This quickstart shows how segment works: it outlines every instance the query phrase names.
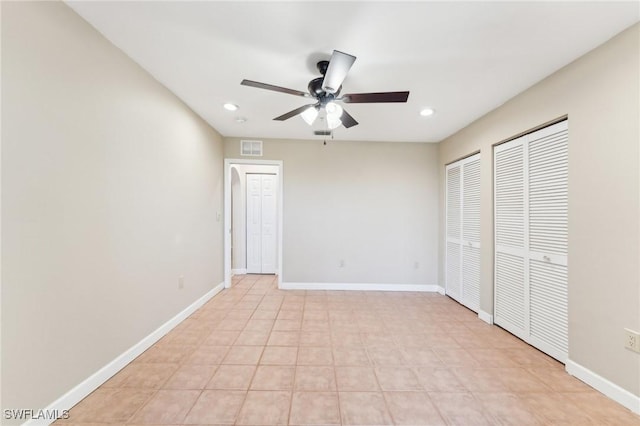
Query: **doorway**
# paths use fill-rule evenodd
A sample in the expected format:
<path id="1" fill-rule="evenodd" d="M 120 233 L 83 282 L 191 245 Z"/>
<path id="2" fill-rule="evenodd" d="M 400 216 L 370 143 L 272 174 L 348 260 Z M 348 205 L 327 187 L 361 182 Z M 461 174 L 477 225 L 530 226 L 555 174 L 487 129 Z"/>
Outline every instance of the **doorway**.
<path id="1" fill-rule="evenodd" d="M 224 225 L 225 233 L 224 255 L 225 259 L 225 287 L 229 288 L 232 282 L 231 277 L 236 274 L 255 273 L 271 273 L 277 275 L 278 285 L 280 285 L 282 273 L 282 217 L 283 195 L 282 161 L 230 159 L 225 159 L 224 187 L 225 207 Z"/>

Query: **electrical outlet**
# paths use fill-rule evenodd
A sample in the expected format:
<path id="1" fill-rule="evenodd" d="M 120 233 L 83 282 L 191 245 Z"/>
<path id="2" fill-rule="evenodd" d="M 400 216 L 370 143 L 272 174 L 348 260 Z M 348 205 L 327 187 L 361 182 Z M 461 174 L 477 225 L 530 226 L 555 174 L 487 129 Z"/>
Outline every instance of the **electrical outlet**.
<path id="1" fill-rule="evenodd" d="M 344 260 L 340 260 L 339 262 L 339 266 L 340 268 L 344 268 L 345 266 L 345 262 Z"/>
<path id="2" fill-rule="evenodd" d="M 632 351 L 640 353 L 640 333 L 634 331 L 629 329 L 625 329 L 625 348 L 632 350 Z"/>
<path id="3" fill-rule="evenodd" d="M 178 287 L 179 289 L 183 289 L 184 287 L 184 276 L 180 275 L 178 279 Z"/>

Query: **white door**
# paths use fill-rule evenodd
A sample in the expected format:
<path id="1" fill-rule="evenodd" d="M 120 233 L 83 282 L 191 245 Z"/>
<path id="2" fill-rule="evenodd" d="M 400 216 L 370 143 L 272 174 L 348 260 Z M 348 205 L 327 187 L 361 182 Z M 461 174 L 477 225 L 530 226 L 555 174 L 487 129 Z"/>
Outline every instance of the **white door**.
<path id="1" fill-rule="evenodd" d="M 446 294 L 476 312 L 479 310 L 480 288 L 479 284 L 480 248 L 480 154 L 476 154 L 446 166 L 446 227 L 445 282 Z"/>
<path id="2" fill-rule="evenodd" d="M 495 278 L 494 301 L 494 322 L 521 338 L 526 339 L 525 314 L 528 310 L 528 303 L 525 307 L 525 228 L 525 175 L 524 139 L 520 138 L 494 148 L 494 195 L 495 263 L 494 270 Z"/>
<path id="3" fill-rule="evenodd" d="M 445 271 L 446 275 L 445 280 L 445 288 L 446 294 L 460 302 L 461 270 L 461 247 L 462 243 L 461 232 L 461 165 L 455 163 L 447 166 L 446 171 L 446 249 L 445 260 L 446 264 Z"/>
<path id="4" fill-rule="evenodd" d="M 276 269 L 276 213 L 277 209 L 276 200 L 276 175 L 262 175 L 262 206 L 261 223 L 262 227 L 261 250 L 261 272 L 270 274 L 275 273 Z"/>
<path id="5" fill-rule="evenodd" d="M 562 362 L 566 362 L 568 354 L 568 271 L 567 267 L 568 239 L 568 125 L 566 120 L 496 147 L 494 151 L 495 167 L 495 209 L 495 323 L 504 328 Z"/>
<path id="6" fill-rule="evenodd" d="M 272 274 L 276 272 L 276 214 L 277 210 L 276 201 L 276 188 L 277 176 L 272 174 L 247 174 L 247 222 L 247 273 L 255 273 Z"/>
<path id="7" fill-rule="evenodd" d="M 462 218 L 462 252 L 461 275 L 461 303 L 475 312 L 479 312 L 480 304 L 480 153 L 464 160 L 462 167 Z"/>

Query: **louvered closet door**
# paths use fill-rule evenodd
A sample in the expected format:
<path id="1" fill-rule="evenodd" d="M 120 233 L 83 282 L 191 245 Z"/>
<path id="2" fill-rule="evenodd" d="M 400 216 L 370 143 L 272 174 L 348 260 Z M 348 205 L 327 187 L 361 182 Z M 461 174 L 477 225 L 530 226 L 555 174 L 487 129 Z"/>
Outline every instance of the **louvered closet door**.
<path id="1" fill-rule="evenodd" d="M 461 164 L 455 163 L 447 166 L 446 171 L 446 252 L 445 256 L 446 268 L 446 284 L 445 288 L 446 294 L 458 301 L 460 300 L 461 272 L 461 256 L 462 252 L 461 247 L 461 203 L 462 199 L 461 188 Z"/>
<path id="2" fill-rule="evenodd" d="M 474 311 L 478 313 L 480 298 L 480 157 L 478 153 L 462 164 L 462 191 L 463 195 L 462 212 L 462 242 L 461 281 L 462 303 Z"/>
<path id="3" fill-rule="evenodd" d="M 495 180 L 494 186 L 495 242 L 495 261 L 494 322 L 520 337 L 524 338 L 526 334 L 525 301 L 525 222 L 525 162 L 523 140 L 519 139 L 501 145 L 495 148 L 494 154 Z"/>
<path id="4" fill-rule="evenodd" d="M 494 197 L 495 210 L 495 323 L 503 327 L 562 362 L 566 362 L 568 351 L 568 277 L 567 273 L 568 211 L 568 124 L 564 121 L 499 146 L 494 149 L 495 173 Z"/>
<path id="5" fill-rule="evenodd" d="M 446 169 L 446 215 L 447 219 L 446 230 L 446 294 L 453 298 L 476 312 L 479 310 L 480 282 L 479 270 L 480 266 L 480 154 L 476 154 L 448 165 Z"/>
<path id="6" fill-rule="evenodd" d="M 567 265 L 568 243 L 568 133 L 567 122 L 565 121 L 536 132 L 531 138 L 528 151 L 529 155 L 529 283 L 530 305 L 530 336 L 533 344 L 552 356 L 564 362 L 568 353 L 568 282 Z"/>

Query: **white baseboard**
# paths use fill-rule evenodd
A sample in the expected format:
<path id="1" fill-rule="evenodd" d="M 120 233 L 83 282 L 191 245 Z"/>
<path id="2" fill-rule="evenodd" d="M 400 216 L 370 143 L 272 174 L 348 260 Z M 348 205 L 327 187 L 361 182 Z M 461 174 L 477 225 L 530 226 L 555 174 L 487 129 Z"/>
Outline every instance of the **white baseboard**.
<path id="1" fill-rule="evenodd" d="M 446 295 L 446 291 L 444 287 L 437 286 L 437 292 L 442 295 Z"/>
<path id="2" fill-rule="evenodd" d="M 282 282 L 279 288 L 289 290 L 334 290 L 357 291 L 388 291 L 421 292 L 440 292 L 441 287 L 436 285 L 418 284 L 396 284 L 374 283 L 308 283 Z"/>
<path id="3" fill-rule="evenodd" d="M 168 321 L 113 360 L 45 408 L 42 410 L 45 412 L 56 412 L 61 413 L 65 410 L 69 410 L 75 405 L 117 373 L 123 368 L 155 343 L 214 296 L 224 289 L 224 283 L 220 283 Z M 33 419 L 24 423 L 23 426 L 45 425 L 49 425 L 55 421 L 47 419 Z"/>
<path id="4" fill-rule="evenodd" d="M 233 269 L 231 270 L 231 274 L 232 276 L 237 275 L 242 275 L 247 274 L 247 269 L 245 268 L 243 269 Z"/>
<path id="5" fill-rule="evenodd" d="M 494 324 L 493 323 L 493 315 L 490 314 L 482 310 L 479 310 L 478 313 L 478 318 L 483 321 L 490 325 Z"/>
<path id="6" fill-rule="evenodd" d="M 579 364 L 568 359 L 565 366 L 567 372 L 571 375 L 579 379 L 610 398 L 634 412 L 640 415 L 640 397 L 626 390 Z"/>

